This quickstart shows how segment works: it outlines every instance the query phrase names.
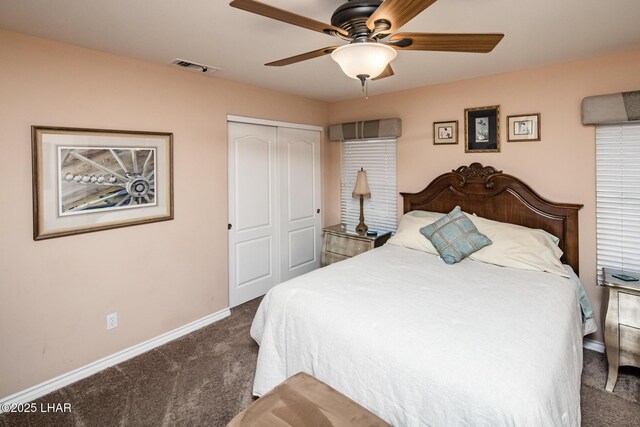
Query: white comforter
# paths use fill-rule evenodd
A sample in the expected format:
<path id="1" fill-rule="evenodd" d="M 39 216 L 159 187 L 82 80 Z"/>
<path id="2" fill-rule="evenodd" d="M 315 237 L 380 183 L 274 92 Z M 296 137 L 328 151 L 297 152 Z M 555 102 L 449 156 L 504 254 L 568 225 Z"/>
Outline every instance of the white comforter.
<path id="1" fill-rule="evenodd" d="M 503 268 L 467 259 L 456 265 L 446 265 L 434 255 L 395 246 L 386 245 L 349 260 L 334 264 L 276 286 L 263 299 L 252 325 L 251 334 L 260 345 L 253 392 L 259 397 L 293 374 L 304 371 L 325 382 L 396 426 L 580 426 L 580 381 L 582 366 L 582 330 L 578 291 L 570 279 L 544 273 Z"/>

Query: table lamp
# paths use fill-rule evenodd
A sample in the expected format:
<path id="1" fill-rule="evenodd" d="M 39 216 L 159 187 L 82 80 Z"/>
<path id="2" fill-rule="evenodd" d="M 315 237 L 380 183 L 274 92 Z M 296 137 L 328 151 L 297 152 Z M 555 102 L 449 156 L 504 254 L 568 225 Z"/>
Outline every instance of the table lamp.
<path id="1" fill-rule="evenodd" d="M 360 221 L 356 228 L 356 231 L 361 232 L 366 232 L 368 229 L 367 225 L 364 222 L 363 203 L 364 197 L 370 198 L 371 194 L 368 184 L 366 172 L 362 168 L 358 172 L 354 190 L 351 196 L 360 198 Z"/>

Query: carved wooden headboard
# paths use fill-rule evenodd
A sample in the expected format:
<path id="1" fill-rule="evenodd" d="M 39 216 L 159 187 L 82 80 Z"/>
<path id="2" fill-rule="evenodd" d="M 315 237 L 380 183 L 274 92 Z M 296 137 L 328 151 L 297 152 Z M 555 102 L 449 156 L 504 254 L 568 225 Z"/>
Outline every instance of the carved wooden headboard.
<path id="1" fill-rule="evenodd" d="M 577 275 L 579 270 L 578 228 L 578 211 L 584 205 L 551 202 L 540 196 L 520 179 L 497 170 L 491 166 L 484 166 L 479 163 L 473 163 L 469 166 L 463 166 L 437 177 L 424 189 L 417 193 L 400 193 L 403 198 L 404 213 L 414 210 L 423 210 L 447 213 L 459 205 L 463 211 L 490 219 L 544 230 L 560 238 L 559 246 L 564 253 L 562 261 L 572 267 Z"/>

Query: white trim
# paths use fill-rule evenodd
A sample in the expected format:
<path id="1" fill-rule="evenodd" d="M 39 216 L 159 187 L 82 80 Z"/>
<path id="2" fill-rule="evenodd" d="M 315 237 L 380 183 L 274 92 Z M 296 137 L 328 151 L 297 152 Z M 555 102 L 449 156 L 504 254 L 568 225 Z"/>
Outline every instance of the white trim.
<path id="1" fill-rule="evenodd" d="M 214 323 L 230 315 L 230 309 L 226 308 L 188 324 L 103 358 L 82 367 L 39 384 L 4 398 L 0 399 L 0 408 L 5 404 L 20 403 L 27 403 L 77 381 L 92 375 L 98 372 L 139 355 L 185 335 L 196 330 Z M 4 412 L 0 409 L 0 413 Z"/>
<path id="2" fill-rule="evenodd" d="M 587 349 L 595 351 L 601 353 L 605 353 L 605 346 L 602 342 L 589 339 L 584 339 L 583 342 L 583 347 Z"/>
<path id="3" fill-rule="evenodd" d="M 253 124 L 270 126 L 277 127 L 284 127 L 298 129 L 318 131 L 322 132 L 324 127 L 314 125 L 302 124 L 264 119 L 254 118 L 227 114 L 227 122 L 235 122 Z"/>

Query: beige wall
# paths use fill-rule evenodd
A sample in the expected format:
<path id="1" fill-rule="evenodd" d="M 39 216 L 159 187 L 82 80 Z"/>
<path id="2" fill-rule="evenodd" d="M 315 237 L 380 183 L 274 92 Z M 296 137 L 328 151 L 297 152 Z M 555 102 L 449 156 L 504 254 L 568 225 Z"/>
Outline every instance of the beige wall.
<path id="1" fill-rule="evenodd" d="M 328 118 L 328 104 L 226 81 L 0 30 L 0 186 L 2 205 L 0 216 L 0 398 L 9 395 L 186 324 L 228 306 L 227 273 L 227 151 L 226 114 L 232 114 L 325 126 Z M 32 240 L 31 170 L 30 125 L 42 125 L 174 132 L 175 220 L 36 242 Z M 115 310 L 119 315 L 118 329 L 105 331 L 105 315 Z"/>
<path id="2" fill-rule="evenodd" d="M 602 289 L 596 287 L 595 268 L 595 127 L 581 125 L 580 110 L 581 100 L 586 96 L 639 89 L 640 51 L 611 56 L 445 84 L 332 104 L 330 108 L 330 123 L 392 117 L 400 117 L 403 122 L 403 135 L 398 141 L 398 190 L 404 192 L 420 191 L 431 180 L 439 174 L 476 161 L 496 167 L 521 178 L 543 196 L 554 201 L 585 204 L 579 214 L 580 240 L 580 274 L 601 324 Z M 464 154 L 464 108 L 495 105 L 501 105 L 502 153 Z M 507 143 L 505 129 L 506 115 L 541 113 L 541 142 Z M 325 172 L 330 181 L 325 181 L 325 197 L 327 207 L 333 207 L 326 220 L 330 223 L 339 222 L 339 144 L 332 142 L 325 163 Z M 451 146 L 433 146 L 433 121 L 459 120 L 461 143 Z M 602 332 L 589 336 L 602 342 Z M 395 78 L 401 78 L 402 70 L 397 69 Z M 375 81 L 369 91 L 375 93 Z"/>

